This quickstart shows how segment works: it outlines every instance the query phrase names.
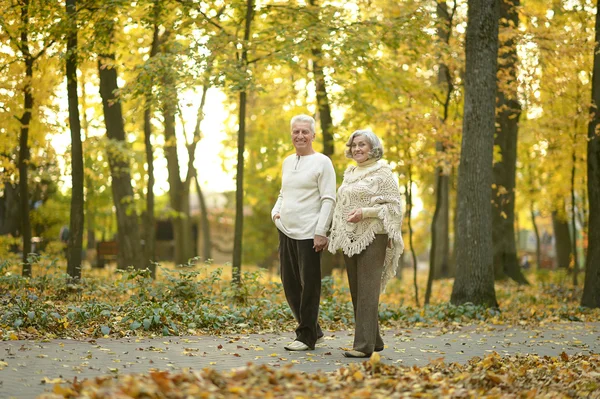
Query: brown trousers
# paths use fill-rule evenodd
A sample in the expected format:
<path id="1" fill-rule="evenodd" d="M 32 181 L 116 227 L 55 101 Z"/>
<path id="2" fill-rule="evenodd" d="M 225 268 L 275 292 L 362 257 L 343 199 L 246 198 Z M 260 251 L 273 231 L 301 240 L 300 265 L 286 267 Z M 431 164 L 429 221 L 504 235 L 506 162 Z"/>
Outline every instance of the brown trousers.
<path id="1" fill-rule="evenodd" d="M 353 349 L 370 355 L 376 348 L 379 350 L 383 349 L 384 344 L 379 331 L 378 312 L 379 299 L 381 282 L 388 238 L 387 234 L 377 234 L 373 242 L 364 250 L 360 253 L 351 257 L 344 256 L 352 299 L 355 319 L 355 333 Z"/>

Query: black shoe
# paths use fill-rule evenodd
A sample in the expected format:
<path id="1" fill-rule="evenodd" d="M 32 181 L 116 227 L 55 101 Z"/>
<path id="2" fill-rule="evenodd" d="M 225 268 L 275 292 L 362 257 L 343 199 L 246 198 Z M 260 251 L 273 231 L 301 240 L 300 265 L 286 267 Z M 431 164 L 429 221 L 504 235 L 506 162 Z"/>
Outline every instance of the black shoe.
<path id="1" fill-rule="evenodd" d="M 380 346 L 382 347 L 375 347 L 374 350 L 376 352 L 380 352 L 384 350 L 384 346 Z"/>
<path id="2" fill-rule="evenodd" d="M 353 350 L 349 350 L 351 351 L 346 351 L 343 353 L 344 357 L 351 358 L 367 358 L 371 356 L 372 355 L 368 354 L 359 351 Z"/>

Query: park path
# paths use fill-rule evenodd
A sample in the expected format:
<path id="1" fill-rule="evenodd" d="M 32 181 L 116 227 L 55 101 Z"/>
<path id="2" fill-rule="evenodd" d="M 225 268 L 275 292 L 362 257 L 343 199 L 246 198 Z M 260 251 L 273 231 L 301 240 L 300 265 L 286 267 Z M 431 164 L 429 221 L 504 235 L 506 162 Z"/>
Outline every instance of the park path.
<path id="1" fill-rule="evenodd" d="M 219 370 L 227 370 L 244 366 L 249 362 L 277 367 L 292 364 L 293 369 L 304 372 L 333 371 L 352 362 L 364 360 L 343 358 L 342 351 L 352 347 L 353 332 L 349 331 L 326 332 L 325 341 L 311 352 L 288 352 L 282 347 L 292 339 L 292 333 L 274 334 L 229 334 L 221 336 L 187 336 L 150 338 L 98 339 L 83 341 L 60 339 L 45 341 L 0 341 L 0 398 L 34 398 L 41 393 L 51 391 L 54 383 L 93 378 L 97 376 L 147 372 L 151 370 L 171 370 L 213 368 Z M 501 355 L 521 353 L 556 356 L 563 352 L 570 354 L 581 353 L 585 354 L 600 353 L 600 323 L 566 322 L 541 326 L 517 326 L 485 325 L 441 328 L 416 328 L 408 330 L 383 330 L 386 349 L 381 354 L 383 363 L 422 366 L 433 360 L 443 357 L 445 362 L 466 362 L 474 356 L 482 357 L 495 351 Z"/>

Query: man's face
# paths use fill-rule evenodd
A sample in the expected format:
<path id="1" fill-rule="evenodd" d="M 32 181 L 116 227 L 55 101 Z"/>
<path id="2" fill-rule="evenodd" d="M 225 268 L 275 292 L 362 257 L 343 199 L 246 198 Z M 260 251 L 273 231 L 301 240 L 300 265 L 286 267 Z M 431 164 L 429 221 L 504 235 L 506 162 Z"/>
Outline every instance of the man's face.
<path id="1" fill-rule="evenodd" d="M 293 144 L 297 151 L 312 149 L 312 142 L 314 138 L 314 133 L 310 129 L 310 122 L 295 122 L 292 126 L 291 134 L 292 138 Z"/>

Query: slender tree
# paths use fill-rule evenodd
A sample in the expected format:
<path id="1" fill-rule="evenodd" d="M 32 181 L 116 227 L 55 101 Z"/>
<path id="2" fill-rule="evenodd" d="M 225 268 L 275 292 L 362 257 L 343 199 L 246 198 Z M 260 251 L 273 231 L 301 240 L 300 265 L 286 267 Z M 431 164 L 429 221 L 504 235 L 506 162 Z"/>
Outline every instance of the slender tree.
<path id="1" fill-rule="evenodd" d="M 498 0 L 499 6 L 499 16 L 500 54 L 498 64 L 498 72 L 496 108 L 496 132 L 494 144 L 499 148 L 501 159 L 494 163 L 493 171 L 494 183 L 492 194 L 492 224 L 495 278 L 501 279 L 506 276 L 521 284 L 529 284 L 522 273 L 518 262 L 515 235 L 515 200 L 517 145 L 517 141 L 521 109 L 517 93 L 517 66 L 518 62 L 516 36 L 519 18 L 518 11 L 520 0 Z"/>
<path id="2" fill-rule="evenodd" d="M 20 225 L 19 200 L 19 196 L 18 194 L 19 190 L 18 185 L 8 182 L 4 182 L 3 191 L 3 195 L 0 199 L 0 235 L 5 235 L 10 234 L 16 237 L 18 234 Z"/>
<path id="3" fill-rule="evenodd" d="M 413 269 L 413 282 L 415 301 L 416 306 L 420 307 L 417 279 L 418 263 L 413 241 L 412 214 L 412 208 L 413 204 L 412 195 L 412 166 L 410 163 L 408 166 L 408 180 L 405 186 L 406 200 L 406 216 L 409 238 L 409 244 L 411 248 L 411 253 Z"/>
<path id="4" fill-rule="evenodd" d="M 232 270 L 233 282 L 237 285 L 241 285 L 242 251 L 243 223 L 244 171 L 244 158 L 246 127 L 247 88 L 245 81 L 239 95 L 238 130 L 237 147 L 236 188 L 235 223 Z M 245 22 L 242 48 L 239 65 L 240 69 L 245 76 L 248 72 L 248 48 L 254 11 L 254 0 L 247 0 L 246 5 Z"/>
<path id="5" fill-rule="evenodd" d="M 154 210 L 155 212 L 155 203 L 154 186 L 155 182 L 154 165 L 154 152 L 151 140 L 152 136 L 152 113 L 154 78 L 150 77 L 144 98 L 145 103 L 143 116 L 144 130 L 144 143 L 147 167 L 147 180 L 146 209 L 143 216 L 144 232 L 144 261 L 149 263 L 149 267 L 152 277 L 156 278 L 156 267 L 155 263 L 156 257 L 156 232 Z M 149 56 L 152 60 L 158 53 L 159 44 L 158 5 L 158 1 L 155 1 L 153 8 L 153 37 Z"/>
<path id="6" fill-rule="evenodd" d="M 323 66 L 324 62 L 320 38 L 316 38 L 316 43 L 314 43 L 311 49 L 313 78 L 315 85 L 315 93 L 317 104 L 318 119 L 321 127 L 323 146 L 323 154 L 331 158 L 334 153 L 334 144 L 333 135 L 334 129 L 331 108 Z M 323 277 L 331 275 L 335 264 L 335 255 L 330 254 L 328 251 L 323 251 L 321 259 L 321 273 Z M 315 25 L 319 24 L 320 11 L 320 7 L 317 0 L 310 0 L 309 3 L 312 8 L 312 12 L 311 16 Z"/>
<path id="7" fill-rule="evenodd" d="M 198 107 L 195 126 L 191 142 L 187 144 L 188 154 L 188 172 L 186 178 L 186 183 L 189 189 L 192 179 L 194 180 L 199 201 L 201 216 L 200 214 L 203 242 L 203 257 L 205 261 L 212 259 L 211 248 L 212 247 L 210 233 L 210 227 L 208 215 L 208 211 L 204 195 L 198 179 L 198 169 L 194 166 L 197 143 L 202 139 L 201 129 L 201 125 L 205 115 L 204 109 L 206 104 L 207 94 L 210 87 L 210 71 L 212 68 L 212 61 L 210 61 L 208 70 L 205 75 L 207 80 L 204 85 L 200 102 Z"/>
<path id="8" fill-rule="evenodd" d="M 133 204 L 133 189 L 131 183 L 130 160 L 125 152 L 127 147 L 121 101 L 118 95 L 118 76 L 115 61 L 115 54 L 110 50 L 113 45 L 114 23 L 113 19 L 107 19 L 105 23 L 97 25 L 96 38 L 97 44 L 102 50 L 98 56 L 98 68 L 100 83 L 99 89 L 104 113 L 104 121 L 109 142 L 107 153 L 111 176 L 111 188 L 116 211 L 118 238 L 118 252 L 117 261 L 119 269 L 131 266 L 137 269 L 141 269 L 145 267 L 141 260 L 142 252 L 138 215 Z"/>
<path id="9" fill-rule="evenodd" d="M 491 231 L 492 218 L 490 205 L 491 199 L 493 144 L 495 128 L 495 105 L 498 38 L 498 5 L 496 0 L 469 0 L 467 13 L 465 89 L 464 116 L 460 163 L 458 174 L 457 213 L 457 272 L 452 292 L 451 302 L 456 305 L 468 302 L 491 307 L 497 307 L 494 285 L 493 254 Z"/>
<path id="10" fill-rule="evenodd" d="M 198 180 L 198 172 L 196 169 L 195 173 L 195 177 L 196 189 L 200 205 L 202 233 L 203 243 L 203 257 L 204 261 L 208 261 L 212 259 L 212 248 L 211 233 L 210 222 L 208 213 L 208 209 L 203 191 L 200 184 Z"/>
<path id="11" fill-rule="evenodd" d="M 176 264 L 184 264 L 194 256 L 192 238 L 191 221 L 189 217 L 190 211 L 189 184 L 180 178 L 180 162 L 178 154 L 178 142 L 176 134 L 176 119 L 178 111 L 177 68 L 175 64 L 177 57 L 174 50 L 175 44 L 172 40 L 175 36 L 175 32 L 168 28 L 165 33 L 165 42 L 162 49 L 166 66 L 162 69 L 161 84 L 161 102 L 164 125 L 165 144 L 164 148 L 168 169 L 169 197 L 171 207 L 175 214 L 172 220 L 174 233 L 175 259 Z"/>
<path id="12" fill-rule="evenodd" d="M 79 108 L 79 102 L 77 86 L 77 58 L 78 54 L 77 47 L 77 0 L 66 0 L 66 11 L 68 24 L 67 39 L 67 48 L 66 71 L 69 118 L 69 123 L 71 134 L 72 182 L 72 189 L 68 247 L 68 256 L 67 273 L 71 279 L 81 279 L 82 247 L 84 227 L 84 167 Z"/>
<path id="13" fill-rule="evenodd" d="M 322 64 L 323 58 L 321 47 L 321 41 L 317 39 L 317 42 L 313 44 L 311 49 L 312 57 L 312 68 L 315 85 L 315 91 L 317 102 L 317 107 L 323 138 L 323 153 L 329 157 L 333 155 L 334 151 L 333 130 L 333 122 L 331 114 L 331 109 L 325 77 Z M 309 0 L 309 3 L 312 8 L 312 16 L 314 25 L 319 23 L 320 7 L 317 0 Z"/>
<path id="14" fill-rule="evenodd" d="M 572 280 L 574 286 L 578 286 L 578 277 L 579 265 L 577 245 L 576 205 L 575 182 L 576 172 L 576 168 L 577 160 L 575 152 L 575 145 L 573 145 L 571 157 L 572 162 L 571 171 L 571 201 L 570 205 L 571 211 L 571 229 L 573 249 L 573 257 Z M 574 143 L 575 141 L 576 133 L 574 133 Z"/>
<path id="15" fill-rule="evenodd" d="M 433 279 L 450 276 L 449 225 L 449 176 L 446 168 L 438 165 L 435 169 L 435 209 L 431 224 L 431 241 L 429 273 L 424 302 L 429 305 Z M 441 53 L 448 47 L 452 28 L 452 22 L 457 5 L 455 1 L 451 12 L 445 0 L 438 0 L 436 11 L 438 18 L 437 34 L 440 45 L 443 49 Z M 445 124 L 448 118 L 452 92 L 454 89 L 450 70 L 442 55 L 440 55 L 438 75 L 438 84 L 444 93 L 443 106 L 443 111 L 440 124 Z M 436 145 L 436 152 L 443 153 L 447 150 L 444 141 L 437 140 Z"/>
<path id="16" fill-rule="evenodd" d="M 599 133 L 600 127 L 600 114 L 599 110 L 600 102 L 600 2 L 598 2 L 595 20 L 595 34 L 594 57 L 592 77 L 592 105 L 589 110 L 591 116 L 588 127 L 587 167 L 588 179 L 587 184 L 589 201 L 588 244 L 584 288 L 581 305 L 592 308 L 600 308 L 600 137 Z"/>
<path id="17" fill-rule="evenodd" d="M 4 10 L 0 18 L 0 28 L 4 37 L 8 37 L 8 41 L 17 55 L 18 59 L 23 62 L 25 68 L 21 88 L 23 95 L 23 113 L 19 116 L 15 116 L 19 123 L 19 147 L 18 160 L 19 180 L 18 187 L 19 193 L 20 233 L 22 237 L 22 276 L 30 277 L 32 272 L 29 258 L 32 248 L 32 234 L 31 230 L 29 184 L 28 180 L 30 164 L 30 127 L 33 120 L 34 94 L 33 83 L 35 64 L 48 48 L 54 44 L 54 40 L 51 35 L 41 29 L 34 28 L 32 19 L 39 19 L 45 21 L 52 18 L 52 9 L 43 7 L 52 7 L 52 4 L 33 2 L 26 0 L 20 0 L 13 3 L 11 9 L 18 11 L 18 21 L 6 22 Z"/>
<path id="18" fill-rule="evenodd" d="M 555 241 L 556 257 L 557 263 L 559 268 L 568 269 L 573 255 L 573 248 L 568 223 L 566 220 L 565 204 L 564 200 L 559 201 L 560 206 L 560 210 L 555 210 L 551 212 L 552 223 Z"/>

